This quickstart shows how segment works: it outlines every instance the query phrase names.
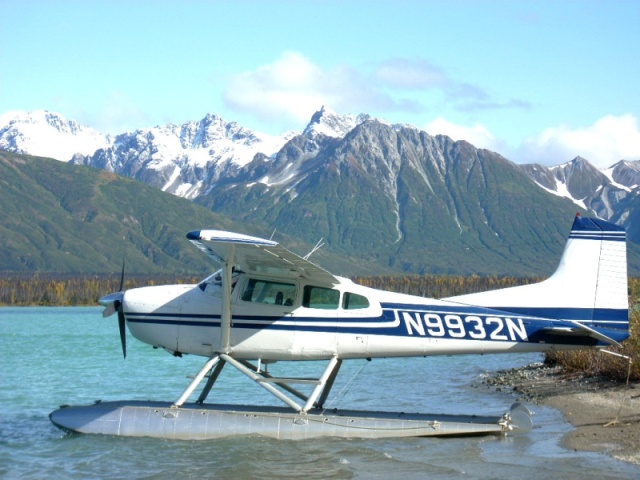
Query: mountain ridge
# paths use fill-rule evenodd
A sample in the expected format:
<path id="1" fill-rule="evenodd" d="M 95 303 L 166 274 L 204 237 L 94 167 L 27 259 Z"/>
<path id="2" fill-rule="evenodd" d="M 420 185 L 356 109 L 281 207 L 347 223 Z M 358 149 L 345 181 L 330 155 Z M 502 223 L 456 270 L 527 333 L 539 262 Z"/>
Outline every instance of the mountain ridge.
<path id="1" fill-rule="evenodd" d="M 324 236 L 329 253 L 372 263 L 383 269 L 401 272 L 498 274 L 509 270 L 511 263 L 517 262 L 524 274 L 546 274 L 554 266 L 557 244 L 564 245 L 568 219 L 578 210 L 584 214 L 595 214 L 623 225 L 632 241 L 640 242 L 637 214 L 640 178 L 640 161 L 622 161 L 603 172 L 581 157 L 555 167 L 515 164 L 497 153 L 440 135 L 433 136 L 411 125 L 391 124 L 367 115 L 343 116 L 324 108 L 317 112 L 302 133 L 291 132 L 277 140 L 283 144 L 265 143 L 258 135 L 212 114 L 197 122 L 144 129 L 116 136 L 108 149 L 98 149 L 92 156 L 76 155 L 70 162 L 118 172 L 176 196 L 182 196 L 236 222 L 274 229 L 311 245 Z M 191 158 L 183 147 L 194 147 L 199 156 Z M 0 124 L 0 147 L 8 129 Z M 278 151 L 262 148 L 274 144 Z"/>
<path id="2" fill-rule="evenodd" d="M 169 124 L 122 133 L 114 136 L 101 134 L 72 120 L 67 120 L 61 115 L 45 111 L 26 112 L 9 112 L 2 115 L 0 125 L 0 148 L 11 152 L 40 155 L 92 166 L 135 178 L 181 197 L 193 199 L 211 189 L 217 181 L 240 170 L 258 156 L 264 159 L 275 158 L 278 151 L 298 134 L 314 140 L 320 137 L 343 138 L 359 124 L 366 122 L 388 123 L 367 114 L 353 115 L 341 115 L 323 107 L 311 116 L 311 120 L 302 132 L 286 132 L 279 136 L 271 136 L 251 131 L 234 122 L 229 122 L 214 114 L 207 114 L 199 121 L 190 121 L 181 125 Z M 577 162 L 589 162 L 579 156 L 572 160 L 553 167 L 547 167 L 536 164 L 522 165 L 529 175 L 540 187 L 572 199 L 579 206 L 591 207 L 582 204 L 584 193 L 567 189 L 561 179 L 564 172 Z M 606 169 L 594 169 L 604 175 L 615 188 L 637 193 L 640 188 L 640 160 L 630 161 L 623 159 Z M 613 212 L 601 206 L 593 212 L 608 220 Z M 61 136 L 55 140 L 50 133 L 57 128 Z M 409 125 L 395 124 L 394 128 L 418 128 Z M 40 140 L 35 125 L 43 125 Z M 75 131 L 77 148 L 69 135 Z M 552 177 L 559 181 L 558 185 L 549 185 Z M 55 145 L 68 145 L 61 152 Z M 536 173 L 536 169 L 543 169 L 545 173 Z M 73 150 L 73 154 L 63 155 Z"/>

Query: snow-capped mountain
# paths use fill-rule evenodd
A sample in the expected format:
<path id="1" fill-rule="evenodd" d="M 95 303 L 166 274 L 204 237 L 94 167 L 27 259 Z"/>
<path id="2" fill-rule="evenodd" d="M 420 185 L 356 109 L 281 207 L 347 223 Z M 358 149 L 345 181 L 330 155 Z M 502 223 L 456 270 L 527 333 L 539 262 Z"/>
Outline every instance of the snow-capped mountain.
<path id="1" fill-rule="evenodd" d="M 216 115 L 207 115 L 198 122 L 188 122 L 181 125 L 170 124 L 123 133 L 113 137 L 102 135 L 94 130 L 80 125 L 57 114 L 45 111 L 29 112 L 9 112 L 0 118 L 0 148 L 17 153 L 51 157 L 63 161 L 92 166 L 134 178 L 173 194 L 190 199 L 197 197 L 209 184 L 219 179 L 221 175 L 238 169 L 251 162 L 258 153 L 267 157 L 275 155 L 290 138 L 297 134 L 290 132 L 277 136 L 255 133 L 234 122 L 228 122 Z"/>
<path id="2" fill-rule="evenodd" d="M 391 268 L 419 273 L 451 273 L 456 269 L 471 273 L 504 271 L 516 262 L 522 274 L 548 274 L 555 265 L 556 246 L 564 243 L 568 221 L 578 210 L 570 200 L 551 192 L 532 180 L 522 167 L 497 154 L 445 136 L 432 136 L 414 127 L 388 124 L 369 119 L 358 124 L 343 137 L 299 135 L 288 142 L 272 161 L 260 162 L 256 159 L 236 176 L 228 176 L 194 201 L 242 224 L 265 225 L 311 244 L 322 237 L 332 252 L 351 258 L 355 255 L 364 262 L 379 263 Z"/>
<path id="3" fill-rule="evenodd" d="M 0 116 L 0 148 L 16 153 L 21 153 L 54 158 L 63 161 L 69 161 L 74 154 L 90 155 L 100 148 L 107 148 L 111 142 L 111 138 L 88 127 L 82 126 L 72 120 L 68 120 L 56 113 L 41 110 L 28 113 L 20 111 L 8 112 Z"/>
<path id="4" fill-rule="evenodd" d="M 632 161 L 622 160 L 602 172 L 612 181 L 612 182 L 621 188 L 630 191 L 637 191 L 640 186 L 640 161 Z"/>
<path id="5" fill-rule="evenodd" d="M 352 115 L 339 115 L 324 106 L 313 115 L 308 125 L 303 132 L 305 136 L 312 139 L 319 135 L 336 138 L 342 138 L 359 124 L 371 118 L 368 114 Z"/>
<path id="6" fill-rule="evenodd" d="M 75 155 L 71 161 L 76 164 L 85 164 L 135 178 L 170 193 L 190 199 L 198 196 L 222 176 L 239 169 L 251 162 L 256 155 L 274 156 L 294 133 L 288 133 L 278 137 L 253 132 L 234 122 L 228 122 L 216 115 L 209 114 L 197 122 L 188 122 L 181 125 L 170 124 L 117 135 L 110 146 L 100 149 L 89 155 Z"/>
<path id="7" fill-rule="evenodd" d="M 228 122 L 216 115 L 209 114 L 199 121 L 144 128 L 110 137 L 51 112 L 9 112 L 0 116 L 0 148 L 13 152 L 44 156 L 103 169 L 134 178 L 178 196 L 193 199 L 209 194 L 216 186 L 241 182 L 265 186 L 289 184 L 289 195 L 296 195 L 296 187 L 304 181 L 306 173 L 325 157 L 361 124 L 384 125 L 395 131 L 413 130 L 418 137 L 429 134 L 409 125 L 392 125 L 368 115 L 340 115 L 323 106 L 312 118 L 302 133 L 289 132 L 279 136 L 270 136 L 249 130 L 234 122 Z M 585 159 L 578 157 L 570 162 L 550 168 L 535 164 L 519 166 L 537 186 L 554 195 L 568 198 L 577 205 L 606 219 L 624 223 L 629 216 L 628 203 L 640 194 L 640 161 L 622 161 L 602 171 L 594 167 Z M 441 154 L 425 151 L 425 155 L 436 155 L 435 161 L 442 162 Z M 388 188 L 395 189 L 393 182 L 385 182 L 381 179 Z M 353 152 L 354 159 L 363 152 Z M 390 146 L 381 145 L 390 152 Z"/>

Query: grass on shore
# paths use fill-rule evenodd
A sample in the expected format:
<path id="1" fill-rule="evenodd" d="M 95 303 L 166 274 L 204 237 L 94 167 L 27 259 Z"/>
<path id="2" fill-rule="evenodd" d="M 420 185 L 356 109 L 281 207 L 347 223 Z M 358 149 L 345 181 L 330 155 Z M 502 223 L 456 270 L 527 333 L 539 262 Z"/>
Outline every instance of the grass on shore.
<path id="1" fill-rule="evenodd" d="M 589 376 L 601 376 L 625 382 L 628 376 L 630 381 L 640 381 L 640 278 L 630 278 L 629 283 L 629 319 L 631 336 L 622 343 L 622 347 L 612 347 L 605 349 L 631 358 L 631 370 L 627 359 L 593 350 L 559 351 L 548 352 L 545 357 L 545 363 L 549 365 L 559 365 L 571 372 L 581 372 Z"/>

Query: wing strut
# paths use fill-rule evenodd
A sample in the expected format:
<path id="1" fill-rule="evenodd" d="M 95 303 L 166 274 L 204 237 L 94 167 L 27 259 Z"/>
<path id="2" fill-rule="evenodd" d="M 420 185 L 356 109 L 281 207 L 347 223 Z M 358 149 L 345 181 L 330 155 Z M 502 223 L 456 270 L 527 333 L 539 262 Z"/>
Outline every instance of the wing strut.
<path id="1" fill-rule="evenodd" d="M 222 264 L 222 303 L 221 320 L 220 343 L 220 352 L 226 354 L 230 353 L 231 347 L 230 342 L 231 320 L 231 304 L 230 300 L 231 296 L 232 268 L 233 270 L 235 251 L 235 245 L 231 244 L 228 250 L 227 255 Z"/>

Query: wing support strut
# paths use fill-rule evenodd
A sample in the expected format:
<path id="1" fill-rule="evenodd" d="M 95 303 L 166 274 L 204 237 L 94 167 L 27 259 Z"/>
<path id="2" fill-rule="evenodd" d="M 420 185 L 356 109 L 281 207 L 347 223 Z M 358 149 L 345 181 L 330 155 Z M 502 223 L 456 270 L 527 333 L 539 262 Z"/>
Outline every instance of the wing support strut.
<path id="1" fill-rule="evenodd" d="M 232 272 L 234 263 L 235 249 L 235 245 L 231 244 L 229 247 L 227 255 L 222 265 L 222 301 L 221 322 L 220 351 L 226 354 L 230 353 L 231 347 L 230 342 L 231 320 L 231 294 Z"/>

